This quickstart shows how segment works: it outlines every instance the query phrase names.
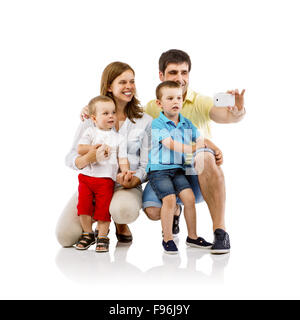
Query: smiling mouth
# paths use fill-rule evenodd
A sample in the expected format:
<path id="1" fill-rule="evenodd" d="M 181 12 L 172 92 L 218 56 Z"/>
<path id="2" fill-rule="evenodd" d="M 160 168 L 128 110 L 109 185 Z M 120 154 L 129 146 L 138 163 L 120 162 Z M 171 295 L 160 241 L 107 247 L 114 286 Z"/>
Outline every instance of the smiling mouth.
<path id="1" fill-rule="evenodd" d="M 123 92 L 123 94 L 127 96 L 131 96 L 132 94 L 132 92 Z"/>

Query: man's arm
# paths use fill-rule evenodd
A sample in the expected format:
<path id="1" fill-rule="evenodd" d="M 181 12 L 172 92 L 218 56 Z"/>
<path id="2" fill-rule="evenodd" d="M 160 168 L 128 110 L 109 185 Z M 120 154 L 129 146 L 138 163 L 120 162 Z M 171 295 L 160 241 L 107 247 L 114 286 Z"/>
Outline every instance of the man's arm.
<path id="1" fill-rule="evenodd" d="M 239 122 L 244 116 L 246 112 L 245 108 L 244 107 L 244 96 L 245 90 L 244 88 L 240 94 L 237 88 L 236 90 L 227 91 L 227 93 L 234 94 L 235 96 L 235 106 L 233 107 L 217 107 L 213 106 L 210 111 L 209 115 L 212 120 L 218 123 L 230 123 Z"/>

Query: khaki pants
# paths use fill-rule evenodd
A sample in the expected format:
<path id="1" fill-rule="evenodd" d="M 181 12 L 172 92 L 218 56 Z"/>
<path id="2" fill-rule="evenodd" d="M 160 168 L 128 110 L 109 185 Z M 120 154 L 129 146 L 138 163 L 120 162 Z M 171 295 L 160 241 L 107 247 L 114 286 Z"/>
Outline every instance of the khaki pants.
<path id="1" fill-rule="evenodd" d="M 142 206 L 142 190 L 137 188 L 128 189 L 120 188 L 115 190 L 113 197 L 111 201 L 109 210 L 113 221 L 119 224 L 128 224 L 134 222 L 138 218 L 140 210 Z M 58 221 L 56 228 L 56 234 L 58 242 L 64 247 L 68 247 L 74 245 L 78 240 L 82 232 L 82 230 L 77 212 L 78 193 L 76 192 L 71 198 L 64 209 Z"/>

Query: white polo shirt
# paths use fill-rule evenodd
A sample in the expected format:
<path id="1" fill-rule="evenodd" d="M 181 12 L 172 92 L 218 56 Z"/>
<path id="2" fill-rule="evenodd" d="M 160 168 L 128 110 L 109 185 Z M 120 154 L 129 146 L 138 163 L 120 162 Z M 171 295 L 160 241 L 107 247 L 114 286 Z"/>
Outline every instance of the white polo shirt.
<path id="1" fill-rule="evenodd" d="M 118 172 L 119 167 L 118 162 L 118 158 L 127 158 L 127 146 L 126 139 L 121 135 L 114 130 L 116 129 L 106 130 L 102 130 L 94 126 L 93 127 L 89 127 L 85 130 L 78 143 L 79 144 L 85 144 L 89 145 L 104 144 L 109 146 L 111 154 L 109 159 L 98 162 L 91 163 L 81 170 L 81 173 L 88 176 L 97 177 L 103 177 L 110 178 L 116 181 L 116 177 Z"/>

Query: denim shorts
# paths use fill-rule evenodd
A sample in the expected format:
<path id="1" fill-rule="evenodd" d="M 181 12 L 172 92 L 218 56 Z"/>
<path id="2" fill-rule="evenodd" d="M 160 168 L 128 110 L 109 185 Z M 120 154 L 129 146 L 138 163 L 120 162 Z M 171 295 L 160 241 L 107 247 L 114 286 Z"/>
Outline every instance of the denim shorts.
<path id="1" fill-rule="evenodd" d="M 160 208 L 162 207 L 162 203 L 160 199 L 158 198 L 151 185 L 149 181 L 144 188 L 142 199 L 143 205 L 143 209 L 147 208 L 148 207 L 156 207 Z M 199 203 L 204 201 L 199 184 L 198 177 L 197 173 L 193 174 L 186 175 L 186 177 L 194 193 L 196 203 Z M 209 152 L 213 154 L 215 154 L 213 150 L 206 148 L 204 148 L 197 151 L 200 152 Z M 183 205 L 182 201 L 177 196 L 177 204 Z"/>
<path id="2" fill-rule="evenodd" d="M 156 195 L 160 200 L 167 196 L 172 194 L 177 195 L 184 189 L 191 189 L 191 185 L 188 181 L 184 170 L 180 168 L 175 168 L 173 169 L 160 170 L 150 171 L 148 174 L 149 182 L 152 188 Z"/>

